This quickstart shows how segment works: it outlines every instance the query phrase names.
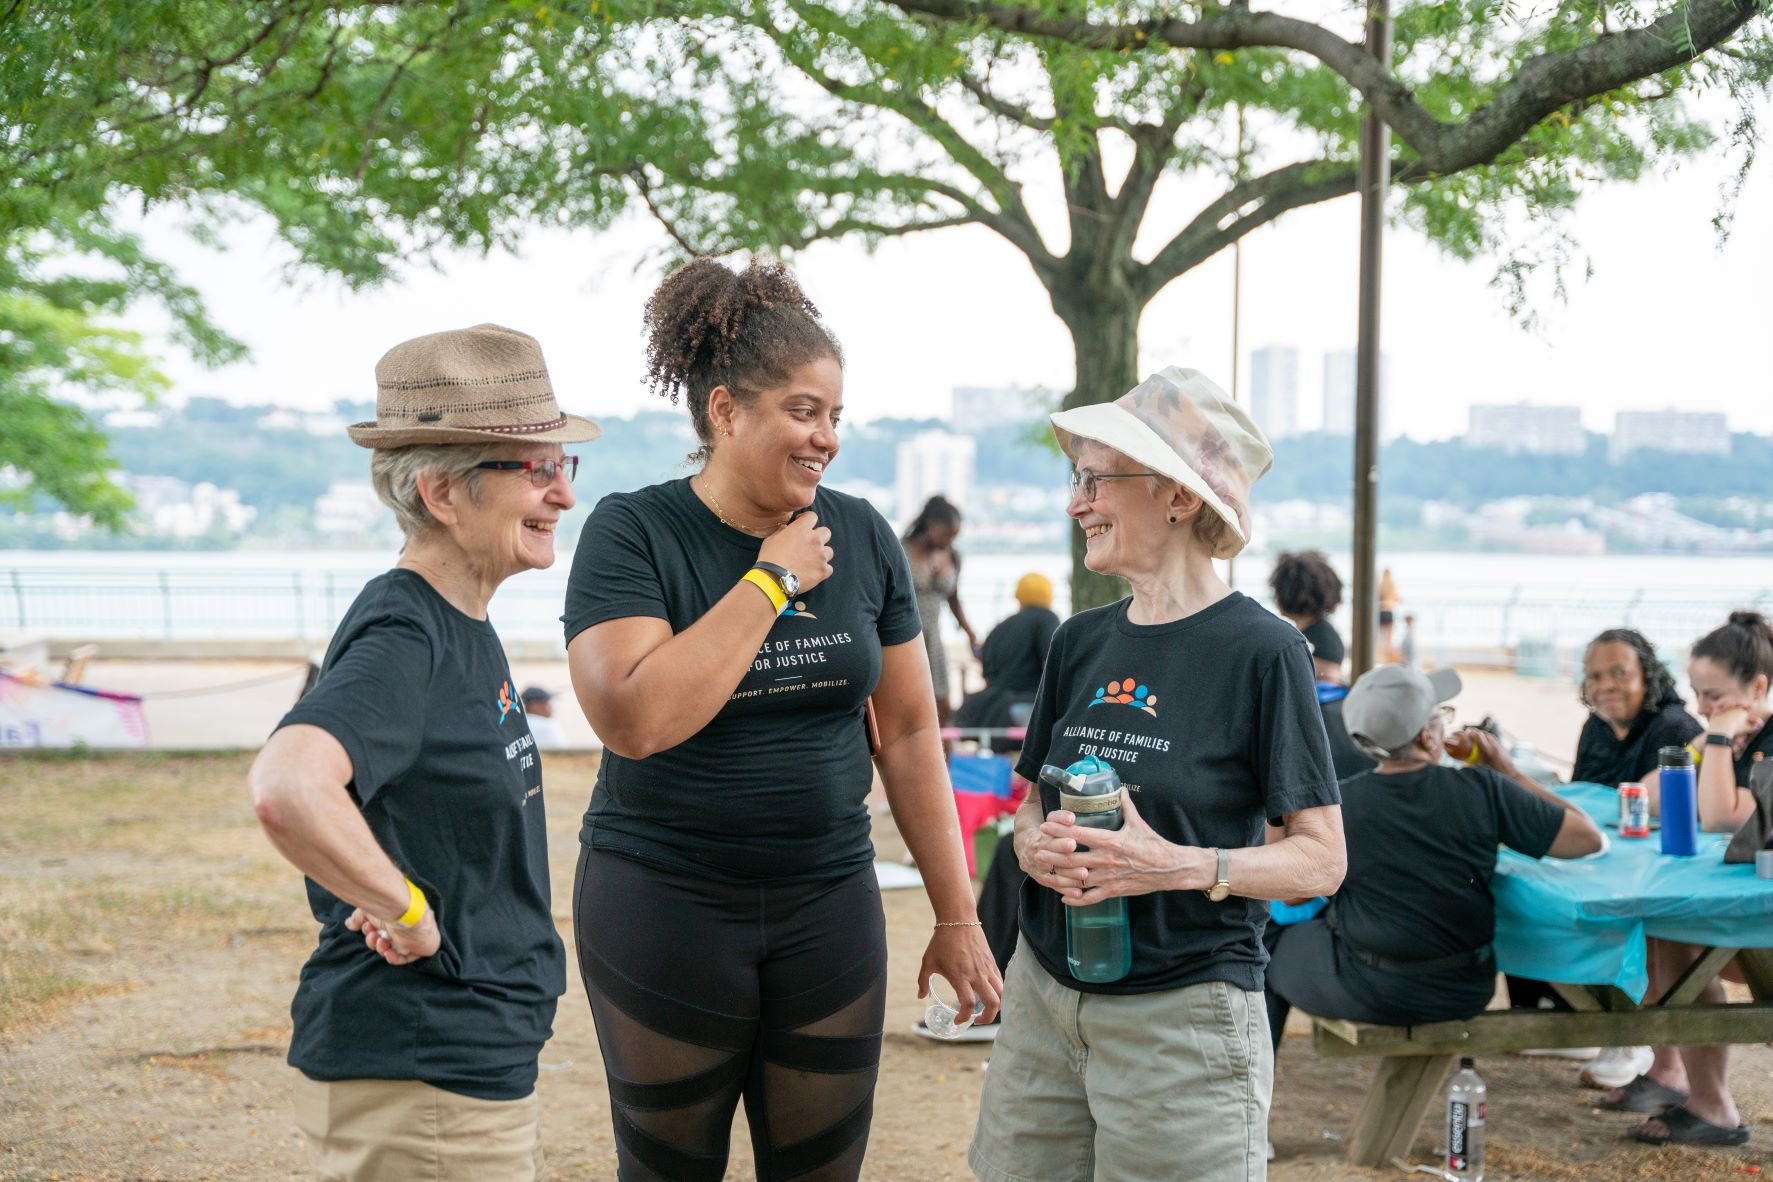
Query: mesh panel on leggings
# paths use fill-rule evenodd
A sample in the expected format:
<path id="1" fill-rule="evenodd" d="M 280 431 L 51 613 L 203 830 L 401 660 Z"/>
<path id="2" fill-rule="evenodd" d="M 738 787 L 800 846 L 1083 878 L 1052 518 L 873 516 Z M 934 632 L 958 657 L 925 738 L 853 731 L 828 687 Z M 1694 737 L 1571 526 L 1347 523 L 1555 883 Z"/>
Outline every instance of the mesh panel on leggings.
<path id="1" fill-rule="evenodd" d="M 592 941 L 579 940 L 581 974 L 589 995 L 609 1085 L 622 1182 L 718 1182 L 725 1175 L 734 1110 L 743 1097 L 760 1182 L 854 1182 L 861 1170 L 871 1117 L 884 1017 L 885 948 L 877 933 L 838 951 L 838 965 L 821 946 L 845 940 L 810 939 L 757 965 L 752 997 L 710 996 L 695 1004 L 650 989 L 618 971 Z M 711 1007 L 747 1008 L 755 1003 L 759 1016 L 736 1016 Z"/>

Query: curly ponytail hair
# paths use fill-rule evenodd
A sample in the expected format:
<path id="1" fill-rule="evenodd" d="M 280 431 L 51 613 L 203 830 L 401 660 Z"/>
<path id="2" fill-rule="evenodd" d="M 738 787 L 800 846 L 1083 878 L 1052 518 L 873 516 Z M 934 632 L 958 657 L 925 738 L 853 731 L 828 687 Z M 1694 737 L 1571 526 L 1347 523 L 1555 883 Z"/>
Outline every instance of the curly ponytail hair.
<path id="1" fill-rule="evenodd" d="M 1329 616 L 1340 605 L 1343 583 L 1322 551 L 1308 550 L 1296 553 L 1284 552 L 1277 556 L 1269 581 L 1277 605 L 1283 614 L 1300 618 Z"/>
<path id="2" fill-rule="evenodd" d="M 1691 658 L 1707 658 L 1743 685 L 1751 683 L 1758 674 L 1765 674 L 1773 683 L 1773 629 L 1761 613 L 1749 611 L 1731 612 L 1726 624 L 1708 634 L 1695 644 L 1690 653 Z"/>
<path id="3" fill-rule="evenodd" d="M 1671 672 L 1658 656 L 1649 640 L 1637 630 L 1628 628 L 1606 629 L 1593 638 L 1585 648 L 1584 661 L 1596 646 L 1617 643 L 1626 645 L 1633 650 L 1639 663 L 1644 689 L 1641 712 L 1653 713 L 1669 705 L 1681 705 L 1682 701 Z M 1588 696 L 1585 678 L 1578 691 L 1581 704 L 1592 711 L 1594 707 Z"/>
<path id="4" fill-rule="evenodd" d="M 714 444 L 708 405 L 711 391 L 724 384 L 741 404 L 750 405 L 762 390 L 785 384 L 799 367 L 828 358 L 842 364 L 841 348 L 789 271 L 779 263 L 754 262 L 740 273 L 711 258 L 696 258 L 665 278 L 647 302 L 644 319 L 648 332 L 646 381 L 649 389 L 676 403 L 681 395 L 687 398 L 695 431 L 704 446 L 690 458 L 705 460 Z"/>

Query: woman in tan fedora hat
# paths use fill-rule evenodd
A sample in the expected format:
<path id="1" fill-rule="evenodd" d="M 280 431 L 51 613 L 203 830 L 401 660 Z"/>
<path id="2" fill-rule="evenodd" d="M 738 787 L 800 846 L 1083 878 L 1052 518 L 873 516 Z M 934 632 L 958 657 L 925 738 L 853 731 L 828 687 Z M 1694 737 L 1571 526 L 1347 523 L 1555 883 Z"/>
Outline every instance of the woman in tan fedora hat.
<path id="1" fill-rule="evenodd" d="M 1087 567 L 1128 580 L 1131 597 L 1069 618 L 1054 635 L 1017 772 L 1039 785 L 1017 815 L 1012 849 L 1031 882 L 1023 890 L 1020 941 L 1006 974 L 1006 1003 L 969 1160 L 980 1179 L 1261 1179 L 1272 1070 L 1262 993 L 1267 900 L 1332 893 L 1345 863 L 1336 782 L 1315 696 L 1310 653 L 1297 630 L 1222 582 L 1211 560 L 1233 556 L 1247 540 L 1249 488 L 1270 467 L 1270 449 L 1245 414 L 1197 371 L 1172 368 L 1153 376 L 1118 400 L 1053 414 L 1054 433 L 1075 466 L 1069 514 L 1085 533 Z M 1119 830 L 1083 828 L 1040 774 L 1045 764 L 1067 770 L 1090 756 L 1113 766 L 1122 784 Z M 1125 897 L 1131 960 L 1089 972 L 1067 949 L 1067 911 Z"/>
<path id="2" fill-rule="evenodd" d="M 576 552 L 564 616 L 573 687 L 606 749 L 583 828 L 574 913 L 579 959 L 604 1058 L 622 1179 L 686 1181 L 723 1178 L 734 1111 L 744 1099 L 759 1179 L 856 1179 L 866 1150 L 884 1021 L 887 955 L 866 800 L 871 784 L 869 701 L 878 717 L 877 763 L 897 824 L 923 875 L 936 920 L 917 983 L 938 972 L 956 987 L 962 1007 L 996 1013 L 1000 978 L 978 925 L 942 753 L 909 568 L 889 525 L 864 501 L 823 487 L 824 474 L 838 453 L 843 377 L 839 347 L 785 269 L 755 263 L 740 274 L 704 258 L 669 275 L 647 304 L 649 376 L 655 390 L 687 400 L 705 463 L 694 476 L 603 499 L 593 512 Z"/>
<path id="3" fill-rule="evenodd" d="M 419 338 L 393 348 L 378 364 L 377 419 L 349 429 L 356 443 L 375 449 L 370 466 L 375 489 L 394 512 L 407 540 L 395 568 L 368 583 L 342 619 L 314 686 L 281 721 L 248 775 L 258 816 L 273 844 L 303 873 L 320 934 L 292 1002 L 296 1113 L 318 1175 L 328 1179 L 466 1177 L 528 1180 L 540 1177 L 542 1154 L 534 1091 L 538 1058 L 564 986 L 564 951 L 552 920 L 540 760 L 487 605 L 509 576 L 553 564 L 555 528 L 575 502 L 570 483 L 578 462 L 561 445 L 597 438 L 595 423 L 560 412 L 536 341 L 507 328 L 486 325 Z"/>

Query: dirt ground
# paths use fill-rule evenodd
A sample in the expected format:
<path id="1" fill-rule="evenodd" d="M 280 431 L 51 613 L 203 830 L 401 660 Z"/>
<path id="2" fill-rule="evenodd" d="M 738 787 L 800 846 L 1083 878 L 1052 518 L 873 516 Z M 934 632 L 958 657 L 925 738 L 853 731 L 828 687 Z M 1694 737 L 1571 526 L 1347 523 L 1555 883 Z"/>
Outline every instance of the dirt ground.
<path id="1" fill-rule="evenodd" d="M 248 754 L 0 759 L 0 1179 L 259 1180 L 306 1176 L 303 1147 L 286 1116 L 288 1000 L 314 932 L 297 875 L 280 861 L 257 830 L 242 787 Z M 1654 1150 L 1622 1139 L 1629 1118 L 1597 1111 L 1566 1060 L 1487 1056 L 1479 1064 L 1489 1084 L 1492 1179 L 1720 1179 L 1773 1170 L 1773 1055 L 1759 1044 L 1737 1050 L 1731 1078 L 1757 1141 L 1745 1153 Z M 913 977 L 932 916 L 920 890 L 886 893 L 893 985 L 872 1142 L 864 1177 L 885 1182 L 943 1182 L 969 1178 L 964 1162 L 988 1046 L 934 1044 L 907 1033 L 918 1013 Z M 1304 1032 L 1293 1032 L 1282 1049 L 1271 1128 L 1280 1157 L 1270 1174 L 1278 1182 L 1410 1178 L 1400 1170 L 1362 1171 L 1342 1164 L 1340 1143 L 1374 1069 L 1370 1063 L 1317 1059 Z M 580 985 L 572 979 L 543 1059 L 540 1085 L 548 1154 L 555 1179 L 615 1177 L 600 1057 Z M 559 926 L 571 942 L 569 895 L 578 819 L 595 767 L 594 755 L 549 759 L 550 828 Z M 751 1179 L 742 1117 L 735 1131 L 732 1178 Z M 1412 1160 L 1432 1160 L 1437 1122 L 1428 1120 Z M 888 819 L 878 834 L 883 859 L 901 853 Z"/>

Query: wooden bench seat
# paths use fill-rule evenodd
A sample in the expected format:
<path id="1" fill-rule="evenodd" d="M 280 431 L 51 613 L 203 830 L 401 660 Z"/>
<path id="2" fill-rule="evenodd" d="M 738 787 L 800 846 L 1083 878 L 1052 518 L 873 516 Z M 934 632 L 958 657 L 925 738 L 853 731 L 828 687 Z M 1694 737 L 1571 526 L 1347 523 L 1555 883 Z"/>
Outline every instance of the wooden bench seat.
<path id="1" fill-rule="evenodd" d="M 1438 1100 L 1445 1080 L 1458 1057 L 1547 1047 L 1733 1044 L 1773 1040 L 1773 1003 L 1693 1005 L 1682 989 L 1689 975 L 1659 1004 L 1641 1008 L 1616 990 L 1596 994 L 1587 990 L 1559 988 L 1577 1008 L 1572 1012 L 1544 1010 L 1487 1011 L 1468 1020 L 1399 1027 L 1313 1017 L 1315 1051 L 1330 1058 L 1380 1057 L 1379 1073 L 1365 1099 L 1348 1142 L 1348 1156 L 1354 1164 L 1376 1169 L 1409 1152 L 1425 1112 Z"/>

